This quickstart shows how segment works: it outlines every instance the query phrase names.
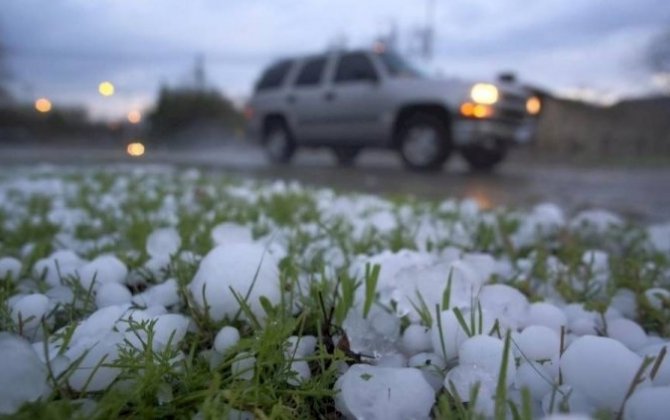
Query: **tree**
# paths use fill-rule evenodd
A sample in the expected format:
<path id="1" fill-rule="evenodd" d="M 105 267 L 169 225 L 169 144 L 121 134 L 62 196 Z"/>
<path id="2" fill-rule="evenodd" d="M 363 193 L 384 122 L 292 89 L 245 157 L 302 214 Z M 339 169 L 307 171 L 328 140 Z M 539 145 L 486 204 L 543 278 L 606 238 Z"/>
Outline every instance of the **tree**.
<path id="1" fill-rule="evenodd" d="M 7 49 L 0 38 L 0 105 L 12 98 L 6 86 L 6 84 L 9 78 L 9 72 L 6 66 Z M 0 28 L 0 36 L 2 33 L 2 28 Z"/>
<path id="2" fill-rule="evenodd" d="M 183 87 L 171 88 L 163 86 L 160 90 L 156 106 L 149 116 L 152 134 L 160 136 L 172 134 L 200 123 L 216 123 L 233 131 L 242 127 L 244 120 L 240 112 L 236 110 L 232 103 L 219 92 L 213 89 Z"/>

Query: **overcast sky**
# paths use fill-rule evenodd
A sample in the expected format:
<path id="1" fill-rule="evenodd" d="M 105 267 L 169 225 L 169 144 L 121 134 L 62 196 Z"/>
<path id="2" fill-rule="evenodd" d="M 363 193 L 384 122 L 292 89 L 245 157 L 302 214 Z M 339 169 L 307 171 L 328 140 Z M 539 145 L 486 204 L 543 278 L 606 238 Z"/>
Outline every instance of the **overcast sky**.
<path id="1" fill-rule="evenodd" d="M 339 38 L 346 38 L 349 46 L 367 46 L 395 22 L 400 36 L 400 50 L 405 50 L 410 40 L 409 34 L 426 20 L 426 0 L 53 0 L 2 0 L 0 16 L 0 38 L 8 50 L 7 64 L 13 76 L 12 87 L 16 95 L 26 100 L 41 96 L 52 97 L 55 103 L 84 103 L 95 116 L 115 117 L 152 102 L 160 83 L 176 84 L 189 81 L 196 54 L 204 54 L 208 82 L 235 98 L 244 98 L 264 65 L 282 55 L 320 51 Z M 621 96 L 642 94 L 653 90 L 652 77 L 644 65 L 644 52 L 651 38 L 670 25 L 670 0 L 435 0 L 435 55 L 432 65 L 443 74 L 472 79 L 492 77 L 501 70 L 515 71 L 521 79 L 561 93 L 588 88 L 604 94 Z M 96 87 L 101 80 L 110 80 L 117 85 L 117 95 L 108 99 L 97 95 Z"/>

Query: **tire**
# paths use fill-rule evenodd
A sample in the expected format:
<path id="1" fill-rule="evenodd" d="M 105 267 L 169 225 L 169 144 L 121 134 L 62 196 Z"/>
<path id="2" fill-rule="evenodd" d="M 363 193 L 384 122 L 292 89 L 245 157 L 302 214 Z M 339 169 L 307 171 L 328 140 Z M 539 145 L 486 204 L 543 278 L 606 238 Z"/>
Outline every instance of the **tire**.
<path id="1" fill-rule="evenodd" d="M 270 162 L 278 164 L 285 164 L 290 162 L 296 150 L 296 144 L 285 122 L 278 119 L 269 121 L 264 132 L 263 140 L 263 144 L 267 158 Z"/>
<path id="2" fill-rule="evenodd" d="M 499 163 L 503 161 L 506 155 L 507 149 L 504 145 L 499 142 L 489 147 L 481 146 L 469 146 L 461 149 L 461 154 L 467 162 L 471 170 L 477 172 L 491 172 Z"/>
<path id="3" fill-rule="evenodd" d="M 452 150 L 451 140 L 449 128 L 446 122 L 434 115 L 427 113 L 417 113 L 402 121 L 397 136 L 396 142 L 401 157 L 405 166 L 410 170 L 427 172 L 440 170 L 450 155 Z"/>
<path id="4" fill-rule="evenodd" d="M 361 150 L 357 147 L 334 147 L 332 150 L 336 158 L 338 166 L 347 167 L 353 166 L 357 157 Z"/>

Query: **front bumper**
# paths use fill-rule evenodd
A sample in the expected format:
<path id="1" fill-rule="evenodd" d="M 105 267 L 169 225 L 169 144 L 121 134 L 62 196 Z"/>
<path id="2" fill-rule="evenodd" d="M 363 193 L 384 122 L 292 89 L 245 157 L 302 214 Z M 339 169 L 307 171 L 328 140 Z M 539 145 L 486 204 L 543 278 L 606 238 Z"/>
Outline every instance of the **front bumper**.
<path id="1" fill-rule="evenodd" d="M 527 118 L 520 122 L 511 122 L 503 120 L 498 120 L 494 118 L 478 119 L 460 118 L 453 123 L 452 139 L 455 146 L 465 146 L 490 143 L 492 140 L 501 141 L 508 145 L 524 145 L 532 142 L 534 138 L 536 129 L 536 120 L 533 118 Z"/>

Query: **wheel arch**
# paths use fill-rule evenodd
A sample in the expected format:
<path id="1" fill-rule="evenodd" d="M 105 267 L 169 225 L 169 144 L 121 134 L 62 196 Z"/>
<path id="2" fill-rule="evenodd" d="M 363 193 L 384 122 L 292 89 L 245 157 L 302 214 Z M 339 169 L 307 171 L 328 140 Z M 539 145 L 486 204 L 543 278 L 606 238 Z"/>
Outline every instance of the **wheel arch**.
<path id="1" fill-rule="evenodd" d="M 399 139 L 398 135 L 402 127 L 403 122 L 415 115 L 420 114 L 426 114 L 435 116 L 444 122 L 446 128 L 449 132 L 451 134 L 452 115 L 448 107 L 441 103 L 435 103 L 427 102 L 425 103 L 417 103 L 404 105 L 398 109 L 393 120 L 392 133 L 392 145 L 396 148 L 399 144 Z"/>

